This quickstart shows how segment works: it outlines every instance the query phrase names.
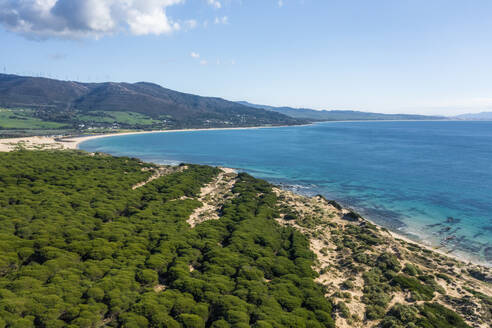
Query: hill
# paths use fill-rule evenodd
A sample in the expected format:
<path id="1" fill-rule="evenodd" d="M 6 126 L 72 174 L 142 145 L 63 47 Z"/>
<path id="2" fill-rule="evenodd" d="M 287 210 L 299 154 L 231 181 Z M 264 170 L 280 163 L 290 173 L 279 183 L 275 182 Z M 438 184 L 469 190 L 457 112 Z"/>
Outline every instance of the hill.
<path id="1" fill-rule="evenodd" d="M 311 120 L 316 121 L 339 121 L 362 120 L 438 120 L 447 119 L 446 117 L 440 116 L 432 116 L 408 114 L 388 114 L 364 112 L 360 111 L 338 110 L 316 110 L 304 108 L 280 107 L 253 104 L 244 101 L 240 101 L 237 103 L 247 106 L 253 107 L 259 109 L 263 109 L 283 114 L 294 118 Z"/>
<path id="2" fill-rule="evenodd" d="M 453 117 L 453 119 L 464 120 L 475 120 L 492 121 L 492 112 L 482 112 L 480 113 L 470 113 L 458 115 Z"/>
<path id="3" fill-rule="evenodd" d="M 265 327 L 423 327 L 428 328 L 487 327 L 491 321 L 490 270 L 462 263 L 414 244 L 393 238 L 388 232 L 366 221 L 357 214 L 321 197 L 308 198 L 290 193 L 243 173 L 201 165 L 159 166 L 128 158 L 72 151 L 23 151 L 0 154 L 0 327 L 174 327 L 178 328 Z"/>
<path id="4" fill-rule="evenodd" d="M 299 124 L 305 122 L 278 113 L 249 107 L 219 98 L 205 97 L 170 90 L 155 84 L 143 82 L 135 83 L 83 83 L 42 78 L 0 74 L 0 108 L 12 110 L 18 109 L 31 110 L 33 117 L 50 122 L 57 122 L 76 127 L 112 127 L 113 125 L 124 128 L 173 128 L 224 127 Z M 18 114 L 12 113 L 14 117 Z"/>
<path id="5" fill-rule="evenodd" d="M 99 154 L 92 156 L 79 152 L 20 151 L 0 154 L 0 301 L 0 327 L 182 327 L 186 328 L 223 327 L 333 327 L 331 304 L 324 296 L 322 287 L 314 282 L 314 255 L 309 251 L 307 239 L 294 229 L 278 225 L 273 218 L 277 215 L 276 198 L 268 184 L 244 174 L 227 173 L 217 168 L 195 165 L 160 167 L 128 158 L 116 158 Z M 201 223 L 211 210 L 220 209 L 220 220 L 211 220 Z M 206 185 L 211 190 L 219 189 L 220 194 L 201 198 L 202 188 Z M 202 202 L 217 199 L 218 204 L 201 212 Z"/>

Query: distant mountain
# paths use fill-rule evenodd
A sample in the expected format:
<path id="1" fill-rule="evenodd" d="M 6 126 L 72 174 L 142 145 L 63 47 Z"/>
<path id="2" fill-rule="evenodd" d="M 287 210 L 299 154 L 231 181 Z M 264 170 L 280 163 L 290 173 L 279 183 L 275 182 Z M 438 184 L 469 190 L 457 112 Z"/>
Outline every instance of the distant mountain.
<path id="1" fill-rule="evenodd" d="M 143 82 L 135 83 L 84 83 L 69 81 L 63 81 L 45 78 L 0 74 L 0 107 L 7 108 L 23 108 L 35 110 L 37 117 L 54 121 L 65 121 L 75 120 L 83 114 L 111 115 L 112 112 L 128 112 L 141 114 L 155 122 L 164 122 L 172 127 L 243 126 L 274 125 L 288 125 L 304 123 L 305 122 L 279 113 L 246 106 L 219 98 L 205 97 L 183 93 L 164 88 L 156 84 Z"/>
<path id="2" fill-rule="evenodd" d="M 240 101 L 237 103 L 259 109 L 263 109 L 283 114 L 294 118 L 311 120 L 316 121 L 334 121 L 357 120 L 438 120 L 447 119 L 446 117 L 440 116 L 412 115 L 414 114 L 387 114 L 345 110 L 316 110 L 304 108 L 280 107 L 253 104 L 244 101 Z"/>
<path id="3" fill-rule="evenodd" d="M 471 113 L 458 115 L 453 117 L 453 119 L 464 120 L 488 120 L 486 121 L 492 120 L 492 112 L 483 112 L 479 113 Z"/>

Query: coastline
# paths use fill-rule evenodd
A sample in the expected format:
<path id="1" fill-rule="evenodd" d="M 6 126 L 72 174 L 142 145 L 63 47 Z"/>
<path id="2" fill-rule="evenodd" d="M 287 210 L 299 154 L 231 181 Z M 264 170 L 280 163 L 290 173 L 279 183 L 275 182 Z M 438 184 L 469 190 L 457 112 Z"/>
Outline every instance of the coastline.
<path id="1" fill-rule="evenodd" d="M 423 239 L 415 240 L 401 233 L 395 232 L 388 229 L 378 224 L 372 222 L 371 220 L 364 217 L 365 220 L 377 226 L 381 229 L 387 229 L 389 233 L 394 239 L 398 239 L 402 240 L 407 243 L 411 244 L 415 244 L 420 247 L 439 254 L 446 257 L 454 259 L 467 265 L 475 265 L 488 268 L 492 268 L 492 264 L 478 260 L 473 257 L 467 257 L 467 254 L 463 253 L 459 253 L 447 252 L 445 246 L 438 246 L 434 245 L 430 242 Z"/>
<path id="2" fill-rule="evenodd" d="M 162 133 L 183 132 L 206 131 L 235 130 L 263 129 L 307 126 L 316 124 L 331 123 L 369 122 L 412 122 L 416 121 L 439 122 L 448 122 L 454 120 L 350 120 L 348 121 L 321 121 L 297 125 L 284 125 L 276 126 L 268 125 L 264 126 L 242 127 L 220 128 L 209 128 L 165 130 L 148 130 L 124 132 L 118 132 L 94 135 L 65 137 L 61 136 L 38 136 L 14 138 L 6 138 L 0 139 L 0 152 L 6 152 L 14 150 L 20 147 L 33 150 L 46 149 L 79 149 L 79 145 L 84 142 L 89 140 L 101 138 L 139 134 Z M 456 123 L 462 120 L 457 120 Z"/>
<path id="3" fill-rule="evenodd" d="M 68 137 L 46 136 L 35 136 L 31 137 L 9 138 L 0 139 L 0 152 L 5 152 L 12 151 L 19 148 L 23 148 L 32 150 L 51 149 L 61 150 L 64 149 L 79 149 L 80 144 L 86 141 L 95 139 L 119 136 L 139 134 L 165 133 L 182 132 L 209 131 L 234 130 L 242 130 L 259 129 L 276 128 L 295 127 L 311 125 L 316 123 L 311 123 L 309 124 L 298 125 L 266 126 L 245 127 L 223 128 L 211 128 L 189 129 L 163 130 L 148 130 L 125 132 L 119 132 L 85 136 Z"/>
<path id="4" fill-rule="evenodd" d="M 44 200 L 48 196 L 60 199 L 57 210 L 69 209 L 63 217 L 69 222 L 73 211 L 77 211 L 81 219 L 94 224 L 102 243 L 117 239 L 121 243 L 107 249 L 105 254 L 87 257 L 95 265 L 114 259 L 123 263 L 123 270 L 136 270 L 127 274 L 130 283 L 141 281 L 146 285 L 140 289 L 154 299 L 168 295 L 155 295 L 170 290 L 171 296 L 180 291 L 179 279 L 195 278 L 197 273 L 206 278 L 210 272 L 205 265 L 213 261 L 233 278 L 217 274 L 219 281 L 250 281 L 254 288 L 271 289 L 280 297 L 274 308 L 293 300 L 284 291 L 292 286 L 310 286 L 319 293 L 294 292 L 307 297 L 293 304 L 317 304 L 309 301 L 326 302 L 330 326 L 358 328 L 383 326 L 401 310 L 414 314 L 410 322 L 435 318 L 462 327 L 488 328 L 490 321 L 490 297 L 492 293 L 492 270 L 461 262 L 392 236 L 384 229 L 370 223 L 349 208 L 320 196 L 307 197 L 277 188 L 265 182 L 229 169 L 195 165 L 174 166 L 147 164 L 135 158 L 126 160 L 102 153 L 91 153 L 80 151 L 17 151 L 1 155 L 6 165 L 5 186 L 15 194 L 24 195 L 14 205 L 27 203 L 22 199 Z M 150 282 L 142 281 L 139 274 L 141 268 L 117 257 L 127 251 L 123 244 L 133 246 L 134 235 L 146 237 L 149 233 L 129 234 L 130 240 L 113 233 L 115 216 L 119 225 L 133 231 L 144 225 L 153 234 L 161 233 L 167 241 L 169 227 L 174 222 L 182 227 L 171 238 L 169 243 L 155 243 L 165 255 L 173 251 L 171 246 L 197 234 L 208 234 L 204 244 L 191 243 L 188 248 L 196 250 L 193 256 L 178 259 L 176 266 L 166 267 L 168 273 L 178 267 L 183 276 L 173 280 L 159 280 L 159 274 Z M 141 205 L 132 213 L 117 213 L 125 204 L 110 210 L 106 217 L 97 214 L 89 200 L 100 194 L 103 205 L 111 203 L 112 199 L 108 192 L 118 195 L 118 199 Z M 73 192 L 72 183 L 60 185 L 58 176 L 65 177 L 63 170 L 70 170 L 70 174 L 82 187 L 93 185 L 80 209 L 70 207 L 82 196 Z M 149 254 L 157 254 L 148 270 L 155 272 L 168 263 L 159 254 L 148 250 Z M 31 197 L 31 181 L 47 183 L 37 198 Z M 173 193 L 154 193 L 149 206 L 141 196 L 164 186 Z M 209 252 L 217 253 L 222 260 L 202 260 Z M 38 202 L 44 212 L 53 210 L 52 203 Z M 166 202 L 171 210 L 188 209 L 168 218 Z M 100 283 L 101 276 L 87 277 L 88 285 Z M 94 322 L 100 322 L 113 317 L 109 314 L 95 318 Z M 187 182 L 193 183 L 193 194 L 183 189 Z M 16 207 L 7 207 L 7 219 L 10 212 L 16 217 Z M 29 226 L 29 217 L 22 216 L 20 223 Z M 244 253 L 244 246 L 250 258 L 233 257 Z M 226 236 L 222 233 L 228 226 L 233 226 Z M 94 242 L 89 237 L 85 239 L 90 248 Z M 226 261 L 234 261 L 235 268 L 228 266 Z M 67 238 L 66 232 L 57 230 L 59 235 Z M 184 291 L 196 290 L 195 283 Z M 248 207 L 246 212 L 240 210 L 245 203 Z M 231 235 L 240 236 L 228 243 Z M 83 247 L 82 254 L 92 254 Z M 120 277 L 117 270 L 110 277 Z M 95 234 L 89 228 L 86 235 Z M 78 268 L 80 260 L 72 264 Z M 173 188 L 175 180 L 180 187 Z M 69 193 L 72 198 L 62 197 Z M 144 208 L 154 209 L 151 213 Z M 89 169 L 92 173 L 86 178 Z M 24 178 L 26 171 L 29 179 Z"/>
<path id="5" fill-rule="evenodd" d="M 330 199 L 340 205 L 343 211 L 356 213 L 361 219 L 370 223 L 378 227 L 382 231 L 384 231 L 394 239 L 401 240 L 409 244 L 415 244 L 422 248 L 439 254 L 446 257 L 459 261 L 466 265 L 475 265 L 487 268 L 492 270 L 492 263 L 480 260 L 478 257 L 470 253 L 454 249 L 452 250 L 443 245 L 439 244 L 439 240 L 426 236 L 415 233 L 406 232 L 403 230 L 392 227 L 386 226 L 374 220 L 369 215 L 360 214 L 363 209 L 353 207 L 349 204 L 342 204 L 336 199 Z M 320 195 L 304 193 L 298 190 L 291 189 L 288 184 L 279 184 L 271 183 L 277 188 L 286 192 L 289 192 L 309 199 L 313 199 Z"/>
<path id="6" fill-rule="evenodd" d="M 387 310 L 399 304 L 406 306 L 420 306 L 426 301 L 432 301 L 448 308 L 464 317 L 470 327 L 489 328 L 490 318 L 487 305 L 481 310 L 481 300 L 487 301 L 488 295 L 492 295 L 492 269 L 457 258 L 428 247 L 384 228 L 359 215 L 351 209 L 329 200 L 320 195 L 310 197 L 276 187 L 272 189 L 276 195 L 281 208 L 279 218 L 274 219 L 281 225 L 294 228 L 307 237 L 311 251 L 316 255 L 316 262 L 313 268 L 319 275 L 314 279 L 326 288 L 325 296 L 330 297 L 338 310 L 334 318 L 338 327 L 379 327 L 380 319 L 391 315 Z M 380 264 L 387 258 L 392 258 L 395 263 L 399 263 L 393 273 L 389 273 L 392 269 Z M 367 316 L 373 309 L 373 301 L 379 302 L 382 309 L 380 316 Z M 343 309 L 347 312 L 365 320 L 355 320 L 349 315 L 345 315 Z M 392 282 L 384 283 L 388 273 L 393 278 Z M 422 294 L 426 287 L 433 291 L 430 295 Z M 464 308 L 462 304 L 470 304 L 470 308 Z M 390 286 L 398 286 L 395 290 Z"/>
<path id="7" fill-rule="evenodd" d="M 276 128 L 293 127 L 291 126 L 258 126 L 256 127 L 246 127 L 224 128 L 211 128 L 189 129 L 163 130 L 134 131 L 130 132 L 114 133 L 98 135 L 63 139 L 63 142 L 69 142 L 73 148 L 71 149 L 79 149 L 79 145 L 84 142 L 90 140 L 110 137 L 130 135 L 143 134 L 163 133 L 184 132 L 212 131 L 233 130 L 250 130 L 257 129 Z M 306 126 L 304 125 L 294 125 L 297 126 Z"/>
<path id="8" fill-rule="evenodd" d="M 408 244 L 414 244 L 419 247 L 457 261 L 462 263 L 465 265 L 478 266 L 483 267 L 488 269 L 492 269 L 492 263 L 484 262 L 469 254 L 462 252 L 454 252 L 447 250 L 445 246 L 433 244 L 431 240 L 421 238 L 417 235 L 413 235 L 417 238 L 413 239 L 408 235 L 406 235 L 402 232 L 397 232 L 378 223 L 363 215 L 361 215 L 355 210 L 349 207 L 342 206 L 342 210 L 346 212 L 353 212 L 359 214 L 361 219 L 370 223 L 377 227 L 382 231 L 386 232 L 389 236 L 395 240 L 400 240 Z M 303 197 L 312 198 L 316 198 L 316 196 L 312 197 L 293 192 L 294 193 Z M 281 188 L 287 192 L 292 192 L 291 190 Z"/>
<path id="9" fill-rule="evenodd" d="M 89 140 L 112 137 L 139 134 L 163 133 L 182 132 L 207 131 L 234 130 L 243 130 L 273 128 L 288 127 L 291 126 L 258 126 L 256 127 L 215 128 L 191 129 L 163 130 L 140 131 L 122 132 L 85 136 L 61 138 L 63 137 L 38 137 L 40 136 L 31 137 L 8 139 L 0 139 L 0 151 L 11 151 L 21 147 L 26 149 L 41 150 L 62 150 L 64 149 L 71 150 L 79 149 L 80 144 Z M 430 240 L 425 239 L 415 235 L 415 239 L 402 232 L 398 232 L 384 226 L 373 221 L 369 218 L 363 217 L 363 219 L 375 225 L 381 229 L 388 232 L 393 238 L 402 240 L 408 243 L 412 243 L 431 251 L 461 262 L 465 264 L 471 264 L 491 268 L 492 264 L 481 261 L 471 254 L 451 252 L 444 247 L 434 243 Z M 343 207 L 343 210 L 352 211 L 351 207 Z M 305 196 L 301 193 L 297 193 L 298 195 Z"/>
<path id="10" fill-rule="evenodd" d="M 362 220 L 364 220 L 378 227 L 381 231 L 385 231 L 394 239 L 403 241 L 409 244 L 415 244 L 422 248 L 439 254 L 461 262 L 467 265 L 476 265 L 488 268 L 492 268 L 492 264 L 490 263 L 484 262 L 473 256 L 464 252 L 454 251 L 450 250 L 445 246 L 434 243 L 431 239 L 426 239 L 416 234 L 405 234 L 405 232 L 395 230 L 384 226 L 378 223 L 364 215 L 361 215 L 351 207 L 342 206 L 343 210 L 348 211 L 352 211 L 359 214 Z M 410 237 L 414 235 L 414 238 Z"/>
<path id="11" fill-rule="evenodd" d="M 405 232 L 393 230 L 375 222 L 366 216 L 362 216 L 363 219 L 378 227 L 382 230 L 386 230 L 395 239 L 399 239 L 410 244 L 415 244 L 420 247 L 439 254 L 446 257 L 454 259 L 467 265 L 475 265 L 487 268 L 492 269 L 492 263 L 486 262 L 481 260 L 476 256 L 463 251 L 450 249 L 443 245 L 437 243 L 437 241 L 430 238 L 426 238 L 417 234 L 411 233 L 406 234 Z M 414 238 L 410 237 L 414 235 Z"/>
<path id="12" fill-rule="evenodd" d="M 118 136 L 138 134 L 160 133 L 183 132 L 206 131 L 229 130 L 242 130 L 255 129 L 278 128 L 306 126 L 323 123 L 339 123 L 362 122 L 412 122 L 416 121 L 439 122 L 462 122 L 467 120 L 350 120 L 348 121 L 321 121 L 298 125 L 264 126 L 244 127 L 222 128 L 211 128 L 164 130 L 148 130 L 125 132 L 118 132 L 86 136 L 74 136 L 70 137 L 58 136 L 39 136 L 12 138 L 4 138 L 0 139 L 0 152 L 6 152 L 21 148 L 34 150 L 49 149 L 79 149 L 79 145 L 86 141 L 94 139 Z"/>
<path id="13" fill-rule="evenodd" d="M 392 238 L 401 240 L 407 243 L 411 244 L 415 244 L 422 248 L 439 254 L 446 257 L 456 260 L 465 264 L 466 265 L 475 265 L 488 268 L 492 268 L 492 263 L 485 262 L 470 254 L 460 251 L 455 250 L 451 250 L 445 246 L 437 244 L 436 242 L 430 239 L 427 239 L 416 234 L 406 234 L 401 231 L 396 231 L 386 227 L 370 219 L 365 216 L 361 216 L 363 220 L 367 221 L 372 224 L 376 226 L 382 230 L 386 230 L 388 234 L 390 234 Z M 344 207 L 344 209 L 352 209 Z M 409 236 L 414 236 L 414 239 Z"/>

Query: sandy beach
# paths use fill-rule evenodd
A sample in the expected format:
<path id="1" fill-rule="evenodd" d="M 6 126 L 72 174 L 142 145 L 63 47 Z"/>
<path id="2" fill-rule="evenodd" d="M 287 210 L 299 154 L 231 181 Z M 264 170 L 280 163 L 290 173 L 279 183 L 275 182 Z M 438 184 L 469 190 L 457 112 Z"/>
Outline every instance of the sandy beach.
<path id="1" fill-rule="evenodd" d="M 187 132 L 202 131 L 229 130 L 239 130 L 258 129 L 269 128 L 286 127 L 284 126 L 262 126 L 258 127 L 248 127 L 226 128 L 194 129 L 161 130 L 149 131 L 142 131 L 124 132 L 103 134 L 86 136 L 74 137 L 44 136 L 39 136 L 16 138 L 10 138 L 0 139 L 0 152 L 7 152 L 22 148 L 32 150 L 46 150 L 50 149 L 54 150 L 69 149 L 78 149 L 80 143 L 93 139 L 127 135 L 139 134 L 160 133 Z"/>

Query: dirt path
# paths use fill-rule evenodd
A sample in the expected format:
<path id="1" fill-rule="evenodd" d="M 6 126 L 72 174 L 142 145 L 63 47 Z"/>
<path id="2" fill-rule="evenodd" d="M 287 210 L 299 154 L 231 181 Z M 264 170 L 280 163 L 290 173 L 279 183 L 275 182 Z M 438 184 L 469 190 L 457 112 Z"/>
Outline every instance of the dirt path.
<path id="1" fill-rule="evenodd" d="M 222 170 L 212 182 L 201 188 L 200 196 L 198 199 L 203 205 L 195 210 L 187 221 L 193 229 L 197 224 L 210 220 L 215 220 L 219 219 L 219 211 L 225 202 L 233 197 L 233 196 L 231 191 L 236 181 L 237 174 L 234 170 L 226 168 L 220 168 Z"/>
<path id="2" fill-rule="evenodd" d="M 147 180 L 136 184 L 132 186 L 132 190 L 134 190 L 140 188 L 153 181 L 161 177 L 172 173 L 179 172 L 180 172 L 187 169 L 189 167 L 185 166 L 162 166 L 155 168 L 151 168 L 154 172 Z M 143 169 L 144 171 L 149 169 Z"/>

